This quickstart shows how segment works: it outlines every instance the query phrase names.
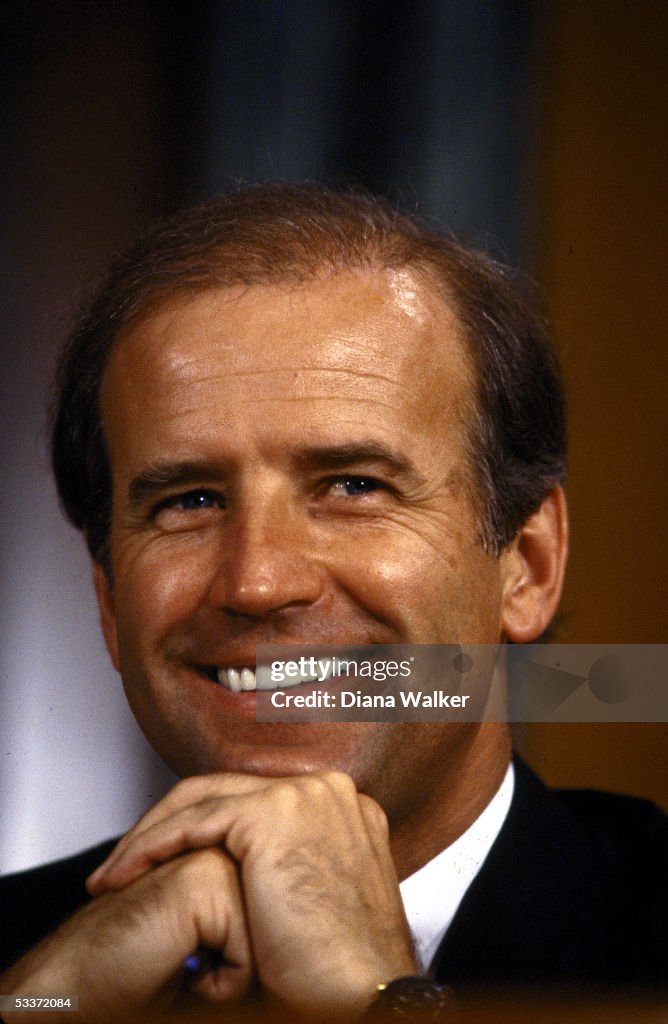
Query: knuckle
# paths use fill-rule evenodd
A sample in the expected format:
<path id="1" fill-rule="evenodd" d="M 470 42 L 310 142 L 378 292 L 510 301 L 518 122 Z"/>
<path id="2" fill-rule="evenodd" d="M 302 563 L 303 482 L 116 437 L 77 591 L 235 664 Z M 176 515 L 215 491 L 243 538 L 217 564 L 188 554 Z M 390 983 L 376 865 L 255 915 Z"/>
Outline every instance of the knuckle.
<path id="1" fill-rule="evenodd" d="M 175 818 L 178 822 L 178 837 L 182 846 L 202 846 L 202 839 L 207 837 L 212 838 L 219 832 L 220 800 L 206 799 L 195 803 L 191 803 L 181 810 Z"/>
<path id="2" fill-rule="evenodd" d="M 227 874 L 232 866 L 229 857 L 220 849 L 216 847 L 207 847 L 207 848 L 190 852 L 183 855 L 174 862 L 176 871 L 187 883 L 196 878 L 199 884 L 203 879 L 212 879 L 219 878 L 221 873 Z"/>
<path id="3" fill-rule="evenodd" d="M 271 803 L 275 802 L 279 814 L 284 815 L 289 815 L 295 812 L 303 797 L 304 787 L 300 780 L 294 780 L 287 778 L 278 781 L 265 796 L 266 800 Z"/>
<path id="4" fill-rule="evenodd" d="M 334 770 L 330 770 L 322 773 L 321 777 L 327 786 L 336 793 L 348 798 L 353 796 L 357 796 L 357 790 L 355 784 L 350 776 L 342 771 Z"/>
<path id="5" fill-rule="evenodd" d="M 219 775 L 194 775 L 180 779 L 172 788 L 166 798 L 171 801 L 177 806 L 202 801 L 219 788 L 224 777 Z"/>
<path id="6" fill-rule="evenodd" d="M 180 780 L 176 783 L 167 795 L 165 799 L 171 807 L 179 807 L 189 802 L 192 798 L 195 786 L 197 780 L 193 777 L 189 777 Z"/>
<path id="7" fill-rule="evenodd" d="M 365 795 L 360 795 L 360 804 L 366 821 L 369 826 L 383 835 L 389 835 L 389 825 L 386 813 L 376 801 L 370 797 Z"/>

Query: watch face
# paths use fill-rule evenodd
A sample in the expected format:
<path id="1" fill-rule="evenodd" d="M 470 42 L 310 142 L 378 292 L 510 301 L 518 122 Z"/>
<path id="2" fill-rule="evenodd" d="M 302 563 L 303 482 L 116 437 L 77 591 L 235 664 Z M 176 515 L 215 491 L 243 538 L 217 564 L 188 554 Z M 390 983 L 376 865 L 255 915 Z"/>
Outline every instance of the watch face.
<path id="1" fill-rule="evenodd" d="M 448 986 L 439 984 L 426 978 L 418 976 L 409 976 L 396 979 L 385 985 L 378 987 L 378 995 L 368 1012 L 365 1019 L 379 1022 L 384 1021 L 401 1020 L 418 1024 L 426 1024 L 445 1020 L 445 1011 L 452 1010 L 454 1003 L 453 990 Z"/>

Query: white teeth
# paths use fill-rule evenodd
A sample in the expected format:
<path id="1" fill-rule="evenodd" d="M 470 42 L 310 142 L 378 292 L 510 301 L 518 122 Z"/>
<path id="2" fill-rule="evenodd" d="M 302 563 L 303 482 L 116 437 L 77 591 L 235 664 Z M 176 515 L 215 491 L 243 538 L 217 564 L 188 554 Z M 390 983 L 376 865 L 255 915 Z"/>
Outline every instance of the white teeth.
<path id="1" fill-rule="evenodd" d="M 239 671 L 233 668 L 227 669 L 227 672 L 229 689 L 234 692 L 241 692 L 241 680 Z"/>
<path id="2" fill-rule="evenodd" d="M 256 681 L 254 669 L 248 667 L 238 668 L 218 668 L 217 675 L 219 684 L 235 693 L 243 691 L 252 691 L 256 689 Z"/>
<path id="3" fill-rule="evenodd" d="M 259 680 L 256 675 L 256 671 L 249 667 L 233 668 L 218 668 L 217 675 L 219 684 L 235 693 L 246 691 L 284 689 L 307 683 L 322 683 L 333 674 L 333 665 L 318 662 L 318 675 L 299 673 L 295 676 L 287 676 L 280 682 L 273 682 L 269 672 L 261 672 Z"/>
<path id="4" fill-rule="evenodd" d="M 256 676 L 254 671 L 249 668 L 245 667 L 241 670 L 240 679 L 240 688 L 244 691 L 256 690 Z"/>
<path id="5" fill-rule="evenodd" d="M 324 666 L 324 671 L 319 678 L 324 681 L 334 675 L 334 669 L 333 662 L 334 661 L 330 660 L 329 664 Z M 320 667 L 323 668 L 322 663 L 319 663 Z"/>
<path id="6" fill-rule="evenodd" d="M 270 671 L 263 671 L 258 674 L 256 672 L 256 690 L 273 690 L 283 685 L 272 681 Z"/>

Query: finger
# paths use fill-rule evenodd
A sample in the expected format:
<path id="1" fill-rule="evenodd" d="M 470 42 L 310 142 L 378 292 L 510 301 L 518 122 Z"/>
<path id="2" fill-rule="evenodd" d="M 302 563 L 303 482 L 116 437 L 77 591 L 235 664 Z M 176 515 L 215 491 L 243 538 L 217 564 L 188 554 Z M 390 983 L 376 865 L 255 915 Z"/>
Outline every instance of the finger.
<path id="1" fill-rule="evenodd" d="M 261 777 L 236 773 L 218 773 L 213 775 L 192 777 L 182 780 L 157 804 L 143 815 L 133 827 L 122 837 L 108 856 L 88 878 L 86 882 L 87 889 L 91 895 L 96 895 L 103 889 L 97 884 L 105 872 L 136 841 L 137 837 L 182 809 L 217 795 L 243 795 L 259 791 L 270 785 L 274 780 Z"/>
<path id="2" fill-rule="evenodd" d="M 389 826 L 386 814 L 376 801 L 365 795 L 359 795 L 359 802 L 360 810 L 369 840 L 377 856 L 384 861 L 390 856 L 389 843 Z"/>
<path id="3" fill-rule="evenodd" d="M 118 846 L 107 860 L 86 880 L 90 894 L 96 896 L 104 891 L 117 890 L 123 888 L 158 865 L 188 851 L 223 846 L 230 817 L 229 810 L 226 806 L 230 799 L 217 797 L 199 801 L 188 806 L 128 837 L 122 846 Z"/>
<path id="4" fill-rule="evenodd" d="M 239 998 L 253 983 L 253 964 L 244 905 L 236 865 L 221 851 L 208 850 L 191 854 L 165 865 L 123 890 L 87 904 L 39 945 L 17 968 L 31 991 L 50 990 L 54 978 L 68 986 L 67 978 L 75 978 L 72 987 L 80 995 L 82 1018 L 91 1024 L 105 1024 L 110 1021 L 126 1024 L 153 1018 L 153 1011 L 169 1010 L 175 999 L 204 1007 L 214 1002 Z M 216 977 L 202 978 L 201 993 L 188 993 L 182 967 L 184 958 L 201 944 L 220 951 L 223 962 Z"/>
<path id="5" fill-rule="evenodd" d="M 133 970 L 142 976 L 156 969 L 153 965 L 162 959 L 162 989 L 171 993 L 167 1001 L 176 998 L 180 1007 L 191 1007 L 193 995 L 218 1003 L 241 998 L 251 987 L 254 967 L 245 909 L 237 867 L 226 854 L 218 850 L 196 851 L 164 866 L 117 894 L 110 894 L 106 902 L 107 907 L 117 906 L 114 901 L 128 899 L 130 914 L 142 922 L 143 940 L 134 944 Z M 201 947 L 215 951 L 218 955 L 216 964 L 194 979 L 184 977 L 183 966 L 185 958 Z M 121 947 L 127 933 L 127 911 L 123 913 L 121 901 L 117 924 L 119 932 L 115 942 L 109 942 L 110 953 Z M 149 927 L 149 917 L 155 913 L 155 924 Z M 104 901 L 88 905 L 95 909 Z"/>
<path id="6" fill-rule="evenodd" d="M 350 831 L 352 841 L 357 828 L 365 829 L 359 805 L 359 796 L 350 778 L 341 773 L 327 772 L 301 776 L 269 779 L 251 776 L 219 775 L 188 780 L 181 783 L 149 813 L 123 838 L 109 856 L 87 880 L 87 889 L 95 897 L 104 891 L 121 889 L 157 865 L 186 851 L 227 844 L 230 825 L 239 820 L 241 832 L 245 821 L 252 829 L 268 819 L 273 827 L 287 831 L 300 829 L 308 806 L 316 811 L 327 805 L 332 815 L 337 810 L 340 826 Z M 184 804 L 184 799 L 204 794 L 204 799 Z M 324 823 L 322 814 L 314 813 L 311 821 Z M 242 839 L 236 858 L 242 859 L 245 847 Z"/>
<path id="7" fill-rule="evenodd" d="M 167 798 L 163 801 L 163 807 L 152 825 L 148 815 L 125 836 L 108 858 L 86 881 L 90 895 L 99 895 L 102 891 L 120 889 L 157 865 L 188 850 L 225 845 L 239 861 L 243 858 L 247 842 L 242 836 L 268 824 L 273 832 L 299 832 L 308 820 L 311 831 L 318 827 L 325 830 L 325 817 L 349 835 L 351 843 L 367 832 L 359 802 L 360 798 L 350 778 L 342 773 L 329 772 L 274 779 L 239 776 L 211 776 L 211 785 L 203 785 L 209 779 L 199 779 L 194 787 L 180 784 L 181 794 L 215 793 L 195 803 L 191 803 L 170 814 L 166 814 Z M 230 826 L 238 823 L 234 850 L 228 843 Z M 223 784 L 229 795 L 218 795 Z M 172 806 L 179 806 L 180 799 L 172 802 Z M 330 813 L 322 815 L 326 806 Z"/>
<path id="8" fill-rule="evenodd" d="M 204 909 L 198 908 L 198 945 L 222 953 L 218 963 L 204 970 L 189 982 L 190 991 L 215 1003 L 239 999 L 249 990 L 252 981 L 253 961 L 248 925 L 237 865 L 222 851 L 211 850 L 193 856 L 188 885 L 190 892 L 196 892 L 200 903 L 204 903 Z"/>

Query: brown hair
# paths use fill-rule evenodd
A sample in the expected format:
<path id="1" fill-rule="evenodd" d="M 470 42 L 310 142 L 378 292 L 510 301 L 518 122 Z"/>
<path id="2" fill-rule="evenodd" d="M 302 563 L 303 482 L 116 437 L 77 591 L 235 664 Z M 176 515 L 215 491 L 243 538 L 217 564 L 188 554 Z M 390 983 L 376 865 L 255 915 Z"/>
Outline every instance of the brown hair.
<path id="1" fill-rule="evenodd" d="M 557 364 L 540 319 L 531 311 L 508 280 L 508 272 L 501 265 L 366 194 L 336 192 L 317 186 L 279 183 L 247 187 L 183 211 L 155 226 L 112 266 L 84 310 L 64 350 L 57 373 L 51 456 L 61 501 L 73 525 L 85 531 L 91 556 L 107 565 L 111 509 L 111 478 L 99 409 L 101 383 L 110 353 L 118 334 L 170 295 L 199 292 L 208 288 L 286 281 L 304 282 L 336 272 L 378 267 L 411 268 L 452 304 L 464 332 L 476 377 L 475 411 L 468 427 L 471 468 L 481 543 L 497 555 L 564 475 L 566 434 L 563 390 Z"/>

